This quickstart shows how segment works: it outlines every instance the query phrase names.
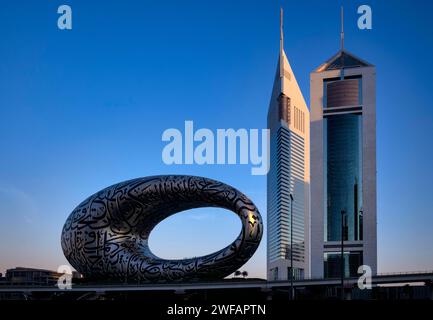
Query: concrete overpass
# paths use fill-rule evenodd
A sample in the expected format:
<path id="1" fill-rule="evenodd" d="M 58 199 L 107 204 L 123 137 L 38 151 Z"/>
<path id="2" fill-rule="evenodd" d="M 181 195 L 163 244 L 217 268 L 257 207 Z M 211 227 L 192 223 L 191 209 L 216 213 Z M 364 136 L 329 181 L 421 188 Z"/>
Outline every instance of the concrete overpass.
<path id="1" fill-rule="evenodd" d="M 99 293 L 112 292 L 124 292 L 165 291 L 184 292 L 190 290 L 208 290 L 231 289 L 259 289 L 263 291 L 267 291 L 280 288 L 290 287 L 290 281 L 280 281 L 248 280 L 240 279 L 238 280 L 228 280 L 216 282 L 180 283 L 156 284 L 74 284 L 70 290 L 61 290 L 54 286 L 35 286 L 25 287 L 17 285 L 8 285 L 0 286 L 0 293 L 15 292 L 27 293 L 36 292 L 95 292 Z M 400 273 L 379 274 L 372 277 L 372 286 L 399 284 L 410 284 L 419 283 L 432 286 L 433 280 L 433 271 L 428 271 L 424 272 Z M 340 279 L 307 279 L 303 280 L 296 280 L 293 284 L 295 288 L 318 287 L 338 287 L 342 284 Z M 357 285 L 358 277 L 353 277 L 344 279 L 345 287 L 353 287 Z"/>

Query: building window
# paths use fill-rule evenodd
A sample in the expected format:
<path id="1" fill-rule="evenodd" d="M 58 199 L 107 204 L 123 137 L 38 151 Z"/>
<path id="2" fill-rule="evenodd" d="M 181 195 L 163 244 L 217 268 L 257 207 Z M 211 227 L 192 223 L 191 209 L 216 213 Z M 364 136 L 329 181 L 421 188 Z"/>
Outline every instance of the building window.
<path id="1" fill-rule="evenodd" d="M 337 278 L 341 277 L 341 252 L 328 252 L 324 254 L 324 278 Z M 358 251 L 351 252 L 344 252 L 344 277 L 355 277 L 359 276 L 357 272 L 359 267 L 363 264 L 363 259 L 362 252 Z"/>
<path id="2" fill-rule="evenodd" d="M 296 280 L 303 280 L 304 278 L 304 269 L 295 267 L 293 270 L 293 279 Z M 291 267 L 288 267 L 287 270 L 287 279 L 290 280 L 291 278 Z"/>
<path id="3" fill-rule="evenodd" d="M 278 267 L 274 267 L 276 268 L 272 269 L 273 276 L 273 280 L 276 280 L 274 281 L 278 280 Z"/>
<path id="4" fill-rule="evenodd" d="M 281 94 L 278 99 L 279 99 L 279 119 L 283 120 L 284 121 L 289 125 L 291 120 L 291 116 L 290 111 L 291 113 L 290 107 L 291 109 L 291 103 L 290 98 L 286 96 L 283 94 Z"/>
<path id="5" fill-rule="evenodd" d="M 338 108 L 352 106 L 358 106 L 362 105 L 362 78 L 360 77 L 352 78 L 345 77 L 344 80 L 338 78 L 324 79 L 323 108 Z"/>
<path id="6" fill-rule="evenodd" d="M 340 241 L 342 236 L 341 231 L 342 219 L 344 219 L 344 240 L 357 241 L 362 239 L 362 153 L 362 115 L 354 114 L 344 114 L 331 116 L 324 119 L 325 123 L 325 160 L 324 167 L 326 171 L 325 176 L 326 203 L 325 210 L 325 219 L 326 241 Z"/>
<path id="7" fill-rule="evenodd" d="M 293 119 L 294 117 L 293 125 L 295 128 L 296 129 L 304 133 L 305 132 L 305 128 L 304 119 L 305 119 L 304 112 L 299 109 L 295 106 L 294 105 L 293 112 Z"/>

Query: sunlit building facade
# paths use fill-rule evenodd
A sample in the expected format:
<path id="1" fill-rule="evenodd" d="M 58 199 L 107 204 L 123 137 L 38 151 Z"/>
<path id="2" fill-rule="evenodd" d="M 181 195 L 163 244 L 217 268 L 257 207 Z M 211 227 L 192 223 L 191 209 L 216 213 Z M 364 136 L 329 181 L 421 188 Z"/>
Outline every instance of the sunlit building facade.
<path id="1" fill-rule="evenodd" d="M 374 275 L 377 269 L 376 218 L 376 136 L 375 67 L 343 49 L 310 74 L 311 105 L 311 275 L 316 278 L 335 278 L 341 276 L 341 241 L 343 240 L 344 257 L 343 261 L 345 276 L 356 276 L 359 266 L 364 264 L 370 266 Z"/>
<path id="2" fill-rule="evenodd" d="M 267 177 L 267 276 L 268 280 L 289 280 L 293 270 L 294 279 L 308 278 L 310 273 L 309 260 L 309 225 L 310 221 L 309 208 L 309 142 L 310 128 L 309 111 L 283 48 L 282 22 L 281 25 L 280 54 L 268 114 L 268 127 L 270 131 L 270 170 Z M 293 259 L 293 266 L 290 264 Z"/>

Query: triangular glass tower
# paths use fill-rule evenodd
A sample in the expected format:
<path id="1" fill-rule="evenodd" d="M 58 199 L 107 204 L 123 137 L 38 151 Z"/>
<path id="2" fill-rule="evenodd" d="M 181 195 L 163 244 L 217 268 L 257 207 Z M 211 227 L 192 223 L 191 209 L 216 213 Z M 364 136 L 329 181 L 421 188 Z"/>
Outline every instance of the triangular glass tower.
<path id="1" fill-rule="evenodd" d="M 280 42 L 280 51 L 278 63 L 268 114 L 268 127 L 271 133 L 270 154 L 270 170 L 267 177 L 267 274 L 268 280 L 289 280 L 292 273 L 295 279 L 309 277 L 309 223 L 310 219 L 309 208 L 309 126 L 310 122 L 308 109 L 284 50 L 281 11 Z"/>

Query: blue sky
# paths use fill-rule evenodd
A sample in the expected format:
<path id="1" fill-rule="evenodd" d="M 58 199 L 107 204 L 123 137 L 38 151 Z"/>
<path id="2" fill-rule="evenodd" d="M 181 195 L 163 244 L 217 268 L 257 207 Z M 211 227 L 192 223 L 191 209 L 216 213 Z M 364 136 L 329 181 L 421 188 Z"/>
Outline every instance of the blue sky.
<path id="1" fill-rule="evenodd" d="M 184 120 L 193 120 L 196 128 L 265 128 L 267 111 L 278 54 L 280 4 L 285 8 L 285 49 L 305 98 L 309 103 L 309 73 L 339 49 L 339 12 L 341 3 L 345 5 L 346 49 L 377 66 L 378 261 L 379 272 L 433 269 L 433 232 L 433 167 L 433 110 L 431 103 L 433 58 L 433 2 L 425 1 L 167 1 L 163 3 L 141 1 L 7 1 L 0 3 L 0 271 L 16 266 L 30 266 L 54 269 L 66 262 L 60 247 L 60 232 L 66 218 L 76 205 L 89 195 L 111 184 L 135 177 L 169 173 L 202 175 L 223 181 L 239 189 L 252 198 L 266 220 L 266 176 L 252 176 L 248 165 L 202 166 L 196 165 L 166 166 L 160 158 L 165 143 L 161 141 L 162 132 L 168 128 L 183 128 Z M 231 242 L 239 232 L 240 224 L 235 215 L 220 209 L 198 209 L 176 215 L 161 223 L 151 235 L 150 246 L 155 253 L 165 258 L 178 258 L 209 253 Z M 254 276 L 265 276 L 265 237 L 256 254 L 244 268 Z M 73 30 L 63 32 L 57 28 L 57 6 L 69 3 L 73 12 Z M 373 12 L 373 30 L 357 29 L 357 6 L 369 3 Z"/>

